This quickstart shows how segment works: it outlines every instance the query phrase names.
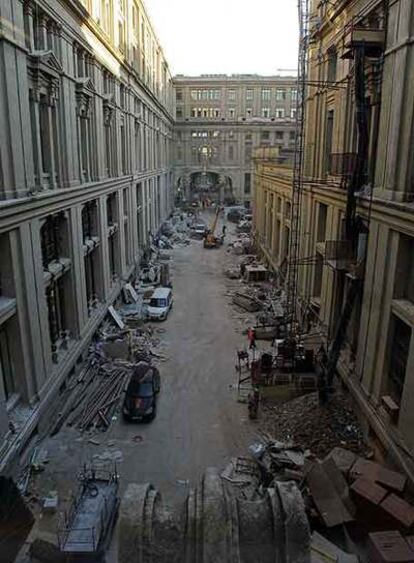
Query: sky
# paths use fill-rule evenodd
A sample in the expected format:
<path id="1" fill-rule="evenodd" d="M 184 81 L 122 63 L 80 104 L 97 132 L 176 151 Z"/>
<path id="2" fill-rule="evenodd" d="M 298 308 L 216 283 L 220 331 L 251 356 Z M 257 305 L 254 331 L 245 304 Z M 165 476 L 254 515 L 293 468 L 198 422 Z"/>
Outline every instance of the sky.
<path id="1" fill-rule="evenodd" d="M 194 75 L 219 73 L 224 74 L 253 73 L 266 75 L 281 74 L 280 70 L 287 69 L 291 71 L 283 74 L 292 74 L 292 70 L 297 68 L 297 0 L 145 0 L 145 4 L 173 75 L 178 74 Z"/>

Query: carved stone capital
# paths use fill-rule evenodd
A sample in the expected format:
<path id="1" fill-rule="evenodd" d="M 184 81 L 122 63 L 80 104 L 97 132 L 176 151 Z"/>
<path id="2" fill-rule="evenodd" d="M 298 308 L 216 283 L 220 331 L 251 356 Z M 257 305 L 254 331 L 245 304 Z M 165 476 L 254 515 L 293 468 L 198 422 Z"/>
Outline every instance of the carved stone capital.
<path id="1" fill-rule="evenodd" d="M 113 109 L 112 107 L 108 105 L 104 105 L 103 109 L 104 115 L 104 124 L 107 128 L 108 127 L 112 124 L 113 116 Z"/>
<path id="2" fill-rule="evenodd" d="M 81 93 L 77 93 L 77 97 L 76 95 L 77 101 L 76 107 L 77 115 L 81 118 L 88 119 L 90 116 L 90 108 L 91 106 L 90 101 L 90 97 Z"/>

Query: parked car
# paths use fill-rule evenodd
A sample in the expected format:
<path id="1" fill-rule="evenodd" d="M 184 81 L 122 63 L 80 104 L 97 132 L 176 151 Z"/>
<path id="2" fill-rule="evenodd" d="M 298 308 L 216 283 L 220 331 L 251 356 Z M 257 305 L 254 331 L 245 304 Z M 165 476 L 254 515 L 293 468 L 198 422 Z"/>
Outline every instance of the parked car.
<path id="1" fill-rule="evenodd" d="M 202 223 L 197 223 L 199 224 L 194 224 L 191 229 L 192 231 L 192 235 L 194 238 L 203 239 L 205 235 L 207 229 L 206 225 Z"/>
<path id="2" fill-rule="evenodd" d="M 150 302 L 147 309 L 147 315 L 149 319 L 154 320 L 164 320 L 166 319 L 171 308 L 173 303 L 172 292 L 171 288 L 165 287 L 159 287 L 155 289 L 151 297 Z"/>
<path id="3" fill-rule="evenodd" d="M 124 419 L 131 421 L 149 421 L 155 418 L 156 414 L 157 400 L 157 395 L 160 390 L 160 375 L 158 369 L 144 362 L 139 362 L 135 367 L 133 373 L 125 391 L 125 396 L 122 410 Z"/>

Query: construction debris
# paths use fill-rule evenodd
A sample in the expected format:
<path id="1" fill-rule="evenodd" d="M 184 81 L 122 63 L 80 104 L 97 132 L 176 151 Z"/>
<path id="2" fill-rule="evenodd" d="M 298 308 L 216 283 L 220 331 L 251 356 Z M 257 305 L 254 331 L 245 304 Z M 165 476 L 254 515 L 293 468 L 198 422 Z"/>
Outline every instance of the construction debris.
<path id="1" fill-rule="evenodd" d="M 367 450 L 363 437 L 363 433 L 352 406 L 352 402 L 349 396 L 338 392 L 327 405 L 321 406 L 319 400 L 317 392 L 313 392 L 280 404 L 276 404 L 270 399 L 263 398 L 261 407 L 263 414 L 263 428 L 277 439 L 289 439 L 309 449 L 320 458 L 329 454 L 334 447 L 344 447 L 358 454 L 365 454 Z"/>
<path id="2" fill-rule="evenodd" d="M 256 265 L 248 265 L 245 267 L 243 277 L 244 281 L 248 283 L 253 282 L 263 282 L 268 280 L 270 274 L 269 270 L 260 264 Z"/>
<path id="3" fill-rule="evenodd" d="M 236 239 L 229 245 L 235 255 L 239 256 L 247 254 L 253 254 L 255 249 L 254 242 L 252 238 L 249 234 L 241 233 L 237 239 Z"/>
<path id="4" fill-rule="evenodd" d="M 309 487 L 312 498 L 324 523 L 328 528 L 354 520 L 355 508 L 349 497 L 348 486 L 345 479 L 332 460 L 327 460 L 323 462 L 315 461 L 306 475 L 306 480 Z"/>
<path id="5" fill-rule="evenodd" d="M 393 477 L 386 479 L 388 485 L 398 483 L 397 473 L 376 463 L 365 465 L 366 460 L 344 448 L 336 447 L 322 460 L 318 459 L 314 452 L 296 440 L 280 441 L 273 438 L 268 434 L 262 434 L 262 441 L 251 445 L 249 449 L 252 457 L 244 462 L 246 468 L 244 477 L 238 470 L 228 468 L 220 475 L 233 486 L 242 489 L 247 499 L 251 493 L 249 486 L 254 476 L 260 479 L 261 487 L 268 487 L 276 481 L 294 480 L 302 493 L 311 527 L 317 528 L 312 537 L 311 554 L 311 563 L 321 563 L 327 561 L 353 563 L 359 560 L 351 546 L 359 545 L 358 552 L 366 550 L 369 531 L 382 530 L 388 525 L 391 529 L 406 532 L 414 528 L 414 506 L 407 500 L 374 481 L 379 476 Z M 399 549 L 410 547 L 411 536 L 404 537 L 391 531 L 389 546 L 395 545 Z M 370 542 L 376 545 L 375 549 L 385 548 L 387 543 L 381 535 L 370 534 Z M 371 561 L 414 561 L 414 559 L 389 559 L 385 557 Z M 343 538 L 335 532 L 341 526 L 346 526 L 347 533 Z M 358 476 L 354 468 L 364 468 L 364 476 Z M 319 532 L 326 530 L 327 538 Z M 371 467 L 371 474 L 366 468 Z M 354 522 L 355 526 L 347 526 Z"/>
<path id="6" fill-rule="evenodd" d="M 122 320 L 118 314 L 115 310 L 113 306 L 112 305 L 108 307 L 108 311 L 120 329 L 122 330 L 126 327 L 125 326 Z"/>
<path id="7" fill-rule="evenodd" d="M 332 459 L 337 467 L 347 476 L 351 468 L 354 464 L 357 458 L 357 455 L 351 451 L 340 447 L 334 447 L 325 459 Z"/>
<path id="8" fill-rule="evenodd" d="M 394 520 L 397 527 L 403 527 L 410 530 L 414 524 L 414 507 L 403 499 L 392 493 L 385 498 L 381 504 L 381 507 L 384 511 L 386 517 L 390 517 Z"/>
<path id="9" fill-rule="evenodd" d="M 240 272 L 238 268 L 229 268 L 225 270 L 225 275 L 230 279 L 239 279 L 241 276 Z"/>
<path id="10" fill-rule="evenodd" d="M 357 556 L 346 552 L 315 531 L 312 535 L 311 540 L 311 563 L 325 563 L 329 562 L 346 563 L 358 563 L 359 560 Z"/>
<path id="11" fill-rule="evenodd" d="M 240 220 L 237 225 L 236 228 L 236 232 L 239 233 L 250 233 L 252 228 L 252 222 L 248 220 Z"/>
<path id="12" fill-rule="evenodd" d="M 377 532 L 369 534 L 369 560 L 375 563 L 414 563 L 414 552 L 408 543 L 399 532 L 392 530 L 394 531 Z"/>
<path id="13" fill-rule="evenodd" d="M 92 427 L 106 430 L 109 428 L 111 421 L 128 380 L 130 376 L 129 366 L 118 366 L 114 363 L 108 366 L 103 365 L 98 372 L 97 376 L 90 386 L 90 388 L 84 399 L 77 404 L 75 409 L 72 413 L 68 423 L 83 431 Z"/>
<path id="14" fill-rule="evenodd" d="M 58 492 L 55 490 L 49 492 L 48 496 L 44 498 L 43 503 L 43 511 L 46 512 L 52 513 L 56 512 L 56 511 L 58 507 Z"/>
<path id="15" fill-rule="evenodd" d="M 351 476 L 354 480 L 359 477 L 364 477 L 374 481 L 394 491 L 403 492 L 407 481 L 407 477 L 399 473 L 385 468 L 379 464 L 369 460 L 363 459 L 358 459 L 352 467 L 351 470 Z"/>
<path id="16" fill-rule="evenodd" d="M 262 304 L 256 298 L 244 293 L 237 292 L 232 296 L 233 303 L 234 303 L 247 311 L 252 312 L 258 311 L 262 308 Z"/>

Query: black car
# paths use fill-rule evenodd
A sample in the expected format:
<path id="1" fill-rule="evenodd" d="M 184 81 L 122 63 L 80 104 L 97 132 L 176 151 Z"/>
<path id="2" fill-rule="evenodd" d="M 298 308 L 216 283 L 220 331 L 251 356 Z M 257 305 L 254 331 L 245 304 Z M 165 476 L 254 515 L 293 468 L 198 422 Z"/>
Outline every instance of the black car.
<path id="1" fill-rule="evenodd" d="M 157 395 L 160 390 L 160 375 L 158 370 L 154 367 L 144 362 L 141 362 L 135 366 L 132 376 L 125 391 L 125 396 L 122 409 L 124 419 L 132 421 L 149 421 L 155 418 L 156 414 L 156 403 Z"/>

